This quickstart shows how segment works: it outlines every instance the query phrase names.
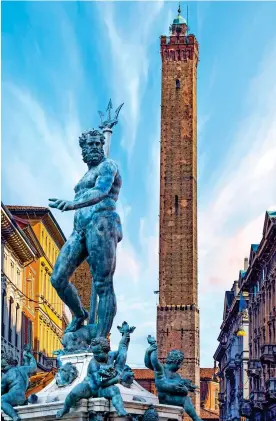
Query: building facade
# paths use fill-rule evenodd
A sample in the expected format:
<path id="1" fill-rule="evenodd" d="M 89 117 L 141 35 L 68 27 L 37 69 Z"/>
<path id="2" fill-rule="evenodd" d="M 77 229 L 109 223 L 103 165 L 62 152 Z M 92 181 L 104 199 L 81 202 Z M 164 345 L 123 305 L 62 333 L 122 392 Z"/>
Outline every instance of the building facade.
<path id="1" fill-rule="evenodd" d="M 249 262 L 249 266 L 242 280 L 241 290 L 248 292 L 249 296 L 248 310 L 249 312 L 249 358 L 248 375 L 249 375 L 250 420 L 259 421 L 269 421 L 276 420 L 276 291 L 275 287 L 276 279 L 276 212 L 266 212 L 261 243 L 260 244 L 251 246 Z"/>
<path id="2" fill-rule="evenodd" d="M 26 235 L 20 228 L 7 208 L 1 203 L 1 350 L 12 354 L 15 359 L 20 363 L 22 355 L 22 349 L 26 342 L 32 343 L 32 333 L 35 319 L 31 319 L 29 323 L 25 324 L 26 320 L 26 316 L 25 312 L 26 302 L 25 287 L 27 268 L 39 255 L 39 251 L 30 244 Z M 23 325 L 27 332 L 27 338 L 25 338 L 25 330 L 21 330 Z"/>
<path id="3" fill-rule="evenodd" d="M 248 368 L 249 351 L 248 340 L 248 328 L 249 320 L 247 306 L 248 296 L 241 293 L 239 286 L 244 275 L 244 270 L 239 273 L 239 280 L 234 282 L 230 291 L 226 291 L 225 295 L 223 321 L 218 339 L 219 343 L 218 347 L 214 355 L 214 360 L 218 362 L 219 369 L 218 374 L 220 380 L 219 384 L 220 388 L 218 397 L 220 409 L 220 421 L 240 421 L 242 416 L 248 414 L 249 396 L 249 385 L 247 372 Z M 245 260 L 245 269 L 248 262 Z"/>
<path id="4" fill-rule="evenodd" d="M 200 416 L 202 420 L 219 420 L 219 404 L 218 399 L 219 387 L 219 383 L 217 375 L 217 369 L 213 368 L 200 368 L 200 404 L 201 408 L 200 412 Z"/>
<path id="5" fill-rule="evenodd" d="M 30 284 L 33 285 L 32 290 L 28 290 L 28 294 L 34 295 L 35 301 L 26 304 L 29 308 L 29 312 L 32 312 L 34 303 L 34 324 L 33 328 L 34 350 L 37 356 L 38 367 L 43 370 L 50 370 L 56 362 L 53 351 L 61 348 L 61 341 L 65 316 L 64 304 L 58 296 L 51 284 L 50 279 L 59 251 L 66 240 L 64 235 L 57 222 L 49 209 L 44 207 L 22 206 L 7 206 L 10 212 L 27 235 L 31 238 L 30 226 L 35 238 L 41 248 L 41 256 L 33 262 L 27 269 L 26 288 L 30 288 Z"/>
<path id="6" fill-rule="evenodd" d="M 190 379 L 199 386 L 200 380 L 199 339 L 199 318 L 197 268 L 197 127 L 196 90 L 198 55 L 198 44 L 195 36 L 187 33 L 187 23 L 178 10 L 179 14 L 172 24 L 170 37 L 161 36 L 160 42 L 162 65 L 161 139 L 160 204 L 160 241 L 159 264 L 159 305 L 157 311 L 157 336 L 160 358 L 164 360 L 169 350 L 173 348 L 181 349 L 185 355 L 185 359 L 181 372 L 183 376 Z M 197 393 L 194 398 L 194 403 L 198 412 L 200 408 L 200 397 Z"/>

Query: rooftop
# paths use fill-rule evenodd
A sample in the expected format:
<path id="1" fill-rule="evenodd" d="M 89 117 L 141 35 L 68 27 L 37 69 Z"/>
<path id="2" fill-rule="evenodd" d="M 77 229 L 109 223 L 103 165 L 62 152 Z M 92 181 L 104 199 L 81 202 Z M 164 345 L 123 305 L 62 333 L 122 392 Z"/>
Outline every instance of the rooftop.
<path id="1" fill-rule="evenodd" d="M 132 368 L 133 371 L 135 375 L 135 379 L 138 380 L 154 380 L 154 373 L 153 371 L 146 368 Z"/>
<path id="2" fill-rule="evenodd" d="M 218 370 L 213 367 L 209 368 L 200 368 L 200 378 L 203 379 L 203 378 L 206 379 L 206 378 L 211 379 L 213 378 L 215 374 Z"/>
<path id="3" fill-rule="evenodd" d="M 176 25 L 183 24 L 187 24 L 186 20 L 180 15 L 179 15 L 173 20 L 173 24 Z"/>
<path id="4" fill-rule="evenodd" d="M 200 408 L 200 417 L 205 420 L 207 419 L 214 420 L 219 420 L 219 411 L 213 411 L 202 408 Z"/>
<path id="5" fill-rule="evenodd" d="M 30 263 L 30 261 L 34 260 L 37 251 L 33 243 L 32 245 L 24 232 L 17 223 L 12 214 L 10 213 L 8 208 L 1 202 L 1 242 L 8 243 L 23 264 Z"/>
<path id="6" fill-rule="evenodd" d="M 33 206 L 6 205 L 6 207 L 10 212 L 11 214 L 28 220 L 28 221 L 35 220 L 42 220 L 46 228 L 53 237 L 60 249 L 66 241 L 66 238 L 58 223 L 49 208 L 45 207 Z"/>

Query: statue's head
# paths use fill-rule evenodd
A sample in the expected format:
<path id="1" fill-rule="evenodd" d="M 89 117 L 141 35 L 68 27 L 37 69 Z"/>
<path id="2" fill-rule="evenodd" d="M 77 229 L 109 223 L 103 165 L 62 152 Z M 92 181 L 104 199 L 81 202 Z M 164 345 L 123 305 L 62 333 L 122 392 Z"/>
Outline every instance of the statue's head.
<path id="1" fill-rule="evenodd" d="M 95 359 L 99 362 L 106 362 L 108 357 L 108 353 L 110 350 L 110 346 L 109 342 L 106 338 L 102 337 L 98 337 L 100 338 L 96 338 L 91 341 L 91 349 L 93 353 Z"/>
<path id="2" fill-rule="evenodd" d="M 6 373 L 9 369 L 14 367 L 18 365 L 18 362 L 11 354 L 4 352 L 1 355 L 1 371 L 4 373 Z"/>
<path id="3" fill-rule="evenodd" d="M 173 350 L 168 353 L 165 364 L 171 371 L 176 372 L 181 366 L 184 360 L 184 354 L 182 351 L 178 350 Z"/>
<path id="4" fill-rule="evenodd" d="M 79 143 L 82 150 L 83 161 L 88 165 L 92 166 L 96 166 L 103 160 L 104 156 L 104 151 L 103 147 L 105 142 L 105 136 L 101 131 L 94 129 L 88 131 L 83 133 L 79 138 Z"/>
<path id="5" fill-rule="evenodd" d="M 124 369 L 121 376 L 121 382 L 123 386 L 130 388 L 134 380 L 134 373 L 132 369 L 127 365 L 125 365 Z"/>
<path id="6" fill-rule="evenodd" d="M 68 362 L 63 365 L 59 368 L 58 372 L 55 377 L 57 386 L 62 387 L 70 384 L 76 379 L 78 375 L 78 371 L 77 369 L 72 363 Z"/>

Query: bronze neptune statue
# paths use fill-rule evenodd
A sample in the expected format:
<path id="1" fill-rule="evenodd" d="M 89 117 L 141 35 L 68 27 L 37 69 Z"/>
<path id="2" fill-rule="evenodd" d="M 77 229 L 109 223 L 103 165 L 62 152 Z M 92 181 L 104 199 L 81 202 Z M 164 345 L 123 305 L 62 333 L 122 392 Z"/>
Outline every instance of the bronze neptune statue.
<path id="1" fill-rule="evenodd" d="M 62 300 L 74 314 L 72 321 L 68 326 L 64 333 L 74 332 L 80 328 L 89 315 L 82 305 L 76 288 L 70 283 L 69 279 L 77 267 L 87 258 L 93 278 L 93 288 L 92 292 L 98 296 L 97 323 L 96 337 L 107 337 L 111 329 L 116 312 L 116 299 L 113 286 L 113 279 L 116 263 L 116 251 L 117 245 L 122 239 L 122 230 L 120 218 L 116 211 L 116 206 L 122 182 L 117 164 L 104 156 L 104 149 L 105 137 L 102 131 L 93 129 L 83 133 L 79 139 L 79 143 L 82 150 L 83 161 L 87 164 L 88 170 L 75 187 L 75 196 L 73 200 L 62 200 L 54 198 L 50 199 L 50 207 L 65 211 L 75 210 L 74 227 L 72 234 L 61 249 L 52 273 L 51 282 Z M 91 309 L 89 324 L 95 323 L 96 318 L 96 311 L 94 303 Z M 109 118 L 111 127 L 117 122 L 118 111 L 114 119 Z M 95 295 L 90 302 L 95 303 Z"/>

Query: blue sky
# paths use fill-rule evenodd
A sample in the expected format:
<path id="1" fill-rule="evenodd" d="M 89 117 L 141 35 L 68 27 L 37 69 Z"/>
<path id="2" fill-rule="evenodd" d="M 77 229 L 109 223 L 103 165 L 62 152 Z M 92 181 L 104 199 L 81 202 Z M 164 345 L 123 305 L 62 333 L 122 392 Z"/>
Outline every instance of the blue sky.
<path id="1" fill-rule="evenodd" d="M 119 341 L 115 326 L 125 320 L 137 326 L 129 353 L 129 364 L 142 366 L 147 334 L 155 333 L 156 297 L 152 292 L 158 288 L 159 143 L 160 139 L 161 62 L 159 52 L 159 35 L 168 33 L 168 28 L 177 12 L 178 4 L 173 2 L 66 2 L 2 2 L 2 199 L 6 204 L 47 205 L 47 197 L 72 198 L 74 186 L 85 170 L 78 144 L 78 134 L 99 124 L 97 110 L 104 110 L 111 96 L 115 107 L 124 102 L 119 123 L 114 130 L 110 156 L 119 163 L 123 179 L 123 186 L 118 207 L 123 222 L 124 239 L 119 248 L 115 284 L 118 301 L 118 311 L 112 333 L 113 346 Z M 224 291 L 230 288 L 249 252 L 250 244 L 260 241 L 265 210 L 276 208 L 275 174 L 276 170 L 276 39 L 275 26 L 276 2 L 191 2 L 189 6 L 189 27 L 200 43 L 200 60 L 198 70 L 198 170 L 199 270 L 201 321 L 201 366 L 211 366 L 222 316 Z M 54 213 L 66 235 L 70 235 L 73 214 Z"/>

